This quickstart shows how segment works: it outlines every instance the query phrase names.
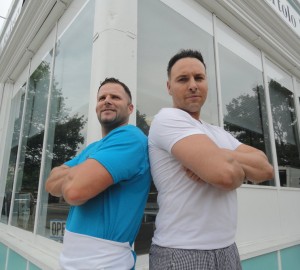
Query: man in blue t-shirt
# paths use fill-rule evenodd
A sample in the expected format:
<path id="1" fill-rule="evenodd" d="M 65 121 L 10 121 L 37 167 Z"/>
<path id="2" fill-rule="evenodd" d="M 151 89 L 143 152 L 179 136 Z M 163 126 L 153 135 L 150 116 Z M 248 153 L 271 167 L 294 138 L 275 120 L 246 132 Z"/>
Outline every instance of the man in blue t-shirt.
<path id="1" fill-rule="evenodd" d="M 67 221 L 60 261 L 61 268 L 66 270 L 77 269 L 113 269 L 124 270 L 133 269 L 135 264 L 135 255 L 131 248 L 139 229 L 150 186 L 151 177 L 148 157 L 147 138 L 137 127 L 128 124 L 129 117 L 133 110 L 130 91 L 125 84 L 114 78 L 106 78 L 101 84 L 98 90 L 96 112 L 102 128 L 102 139 L 87 146 L 78 156 L 58 167 L 53 168 L 46 182 L 46 190 L 54 196 L 63 197 L 71 206 Z"/>

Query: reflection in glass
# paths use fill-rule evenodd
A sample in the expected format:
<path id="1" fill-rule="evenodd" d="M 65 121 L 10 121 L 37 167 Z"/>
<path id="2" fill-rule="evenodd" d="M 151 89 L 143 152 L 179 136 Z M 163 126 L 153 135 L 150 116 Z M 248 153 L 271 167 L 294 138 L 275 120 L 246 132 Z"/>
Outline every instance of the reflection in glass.
<path id="1" fill-rule="evenodd" d="M 274 79 L 268 78 L 269 84 L 270 96 L 274 130 L 275 142 L 276 146 L 280 180 L 281 186 L 288 187 L 300 187 L 300 148 L 299 135 L 297 126 L 298 122 L 296 116 L 294 104 L 294 97 L 292 92 Z"/>
<path id="2" fill-rule="evenodd" d="M 215 75 L 214 52 L 213 37 L 209 34 L 158 0 L 142 0 L 138 2 L 138 35 L 137 79 L 137 126 L 142 129 L 147 136 L 152 117 L 163 107 L 172 107 L 172 99 L 168 94 L 166 85 L 167 77 L 167 65 L 170 58 L 181 49 L 196 49 L 200 50 L 206 63 L 209 81 L 209 95 L 206 104 L 201 112 L 201 118 L 207 122 L 214 124 L 218 124 L 217 102 Z M 157 202 L 157 192 L 154 185 L 152 185 L 150 191 L 141 228 L 135 243 L 135 251 L 139 254 L 148 254 L 153 233 L 156 214 L 158 209 Z"/>
<path id="3" fill-rule="evenodd" d="M 93 23 L 94 5 L 94 1 L 90 1 L 81 12 L 75 20 L 58 40 L 57 45 L 55 60 L 54 74 L 52 83 L 48 133 L 46 144 L 46 157 L 43 181 L 46 180 L 52 168 L 61 165 L 72 158 L 85 146 L 90 84 L 91 63 L 93 32 Z M 54 197 L 46 193 L 43 187 L 41 199 L 41 212 L 39 218 L 37 233 L 60 242 L 63 240 L 64 228 L 70 206 L 61 198 Z"/>
<path id="4" fill-rule="evenodd" d="M 8 165 L 7 169 L 3 168 L 6 173 L 7 170 L 6 179 L 2 183 L 1 179 L 1 187 L 2 185 L 1 191 L 6 191 L 1 197 L 3 198 L 2 203 L 2 208 L 1 217 L 0 222 L 7 224 L 9 216 L 11 203 L 12 194 L 14 177 L 15 177 L 15 173 L 17 157 L 19 143 L 19 139 L 21 130 L 21 122 L 23 113 L 23 109 L 25 96 L 26 85 L 24 85 L 19 91 L 12 101 L 10 113 L 9 125 L 8 131 L 7 138 L 11 138 L 11 142 L 5 146 L 9 147 L 8 151 L 11 152 L 7 155 L 4 155 L 7 157 Z"/>
<path id="5" fill-rule="evenodd" d="M 13 194 L 14 202 L 13 206 L 12 225 L 29 231 L 33 231 L 34 225 L 35 204 L 38 190 L 43 141 L 45 127 L 44 125 L 45 121 L 49 87 L 51 55 L 49 53 L 44 60 L 40 64 L 30 77 L 28 87 L 23 133 L 22 134 L 20 157 L 17 172 L 18 173 L 16 185 L 15 194 Z"/>
<path id="6" fill-rule="evenodd" d="M 223 46 L 219 45 L 220 72 L 223 107 L 224 123 L 224 128 L 232 134 L 236 138 L 243 143 L 252 146 L 265 152 L 271 161 L 270 141 L 269 137 L 265 98 L 262 72 Z M 274 185 L 274 181 L 267 181 L 261 184 L 264 185 Z M 250 180 L 244 183 L 251 183 Z"/>

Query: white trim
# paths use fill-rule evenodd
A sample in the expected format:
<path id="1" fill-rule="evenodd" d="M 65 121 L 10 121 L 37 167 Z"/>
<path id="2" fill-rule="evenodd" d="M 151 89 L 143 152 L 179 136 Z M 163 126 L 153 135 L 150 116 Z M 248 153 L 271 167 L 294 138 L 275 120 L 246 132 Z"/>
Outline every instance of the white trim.
<path id="1" fill-rule="evenodd" d="M 11 201 L 10 209 L 14 209 L 14 205 L 16 189 L 18 177 L 19 170 L 18 170 L 22 148 L 23 135 L 24 129 L 24 125 L 26 113 L 27 104 L 29 80 L 30 76 L 28 74 L 28 79 L 26 85 L 26 90 L 25 94 L 23 110 L 21 122 L 19 139 L 18 143 L 18 147 L 17 156 L 15 167 L 15 172 L 13 181 L 13 185 Z M 9 216 L 8 223 L 10 226 L 12 219 L 13 211 L 10 211 Z M 28 71 L 30 72 L 30 63 Z"/>
<path id="2" fill-rule="evenodd" d="M 222 90 L 221 84 L 220 70 L 219 55 L 219 51 L 218 47 L 219 41 L 219 35 L 217 29 L 217 20 L 218 20 L 215 14 L 212 15 L 213 27 L 213 34 L 214 38 L 213 40 L 214 44 L 215 62 L 216 83 L 218 112 L 218 122 L 220 127 L 224 128 L 224 121 L 223 108 L 222 93 L 221 88 Z"/>
<path id="3" fill-rule="evenodd" d="M 298 136 L 300 136 L 300 101 L 299 103 L 300 94 L 298 97 L 298 91 L 300 91 L 300 89 L 297 89 L 297 81 L 295 77 L 294 76 L 292 77 L 293 83 L 293 92 L 294 100 L 295 112 L 295 116 L 298 120 L 297 122 Z M 300 143 L 300 138 L 298 138 L 298 143 Z M 298 145 L 298 150 L 300 146 L 300 145 Z M 300 88 L 300 85 L 299 86 Z"/>
<path id="4" fill-rule="evenodd" d="M 279 251 L 281 250 L 277 251 L 277 258 L 278 266 L 278 270 L 282 270 L 282 266 L 281 255 L 281 251 Z"/>
<path id="5" fill-rule="evenodd" d="M 269 139 L 272 155 L 272 164 L 274 169 L 275 183 L 276 187 L 278 188 L 280 187 L 280 183 L 278 167 L 278 161 L 275 140 L 274 132 L 273 119 L 272 114 L 270 97 L 267 76 L 266 65 L 265 56 L 263 52 L 261 54 L 263 73 L 264 88 L 265 94 L 265 98 L 267 113 L 267 117 L 269 121 L 268 124 L 269 129 L 268 132 L 270 137 L 270 141 Z"/>
<path id="6" fill-rule="evenodd" d="M 195 0 L 184 0 L 186 1 L 178 0 L 159 0 L 162 2 L 166 5 L 178 12 L 179 14 L 183 16 L 188 20 L 193 23 L 200 28 L 208 33 L 213 36 L 212 18 L 212 14 L 194 1 Z"/>
<path id="7" fill-rule="evenodd" d="M 7 227 L 0 223 L 0 235 L 1 243 L 7 246 L 7 255 L 10 248 L 11 249 L 27 260 L 44 270 L 50 270 L 59 269 L 58 263 L 58 259 L 61 248 L 62 245 L 54 241 L 43 238 L 43 245 L 41 245 L 41 240 L 32 241 L 32 233 L 19 229 L 15 227 L 10 227 L 10 231 L 11 232 L 7 233 Z M 5 262 L 8 263 L 8 258 Z"/>
<path id="8" fill-rule="evenodd" d="M 279 251 L 286 248 L 295 246 L 300 245 L 300 235 L 296 236 L 294 236 L 290 238 L 272 239 L 267 239 L 267 238 L 260 241 L 245 243 L 241 244 L 237 244 L 241 259 L 242 260 L 243 260 L 263 255 L 268 253 L 275 252 Z"/>

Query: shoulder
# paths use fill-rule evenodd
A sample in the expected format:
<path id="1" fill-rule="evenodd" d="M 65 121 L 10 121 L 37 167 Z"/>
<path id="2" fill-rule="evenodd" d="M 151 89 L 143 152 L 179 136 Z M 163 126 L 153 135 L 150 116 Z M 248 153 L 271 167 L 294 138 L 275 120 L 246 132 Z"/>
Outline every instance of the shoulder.
<path id="1" fill-rule="evenodd" d="M 197 121 L 191 117 L 191 115 L 184 111 L 180 109 L 174 108 L 164 108 L 159 111 L 154 117 L 150 127 L 150 130 L 154 128 L 167 128 L 178 127 L 182 125 L 195 125 Z"/>
<path id="2" fill-rule="evenodd" d="M 132 136 L 137 139 L 143 140 L 147 139 L 146 135 L 143 133 L 141 129 L 136 126 L 129 124 L 124 126 L 123 126 L 116 129 L 115 132 L 116 134 L 121 136 L 125 136 L 129 135 Z"/>
<path id="3" fill-rule="evenodd" d="M 129 124 L 127 125 L 121 126 L 117 128 L 116 128 L 107 135 L 107 138 L 112 137 L 119 136 L 123 136 L 129 134 L 137 136 L 146 137 L 142 131 L 137 127 L 133 125 Z"/>
<path id="4" fill-rule="evenodd" d="M 130 144 L 138 144 L 147 145 L 147 136 L 137 127 L 133 125 L 127 124 L 129 125 L 122 126 L 115 129 L 108 134 L 104 139 L 107 143 L 125 144 L 129 145 Z"/>
<path id="5" fill-rule="evenodd" d="M 217 138 L 219 143 L 226 143 L 230 145 L 231 146 L 230 150 L 232 148 L 234 149 L 240 145 L 241 143 L 240 141 L 236 139 L 233 135 L 222 127 L 215 125 L 209 124 L 205 122 L 202 121 L 205 128 L 214 138 Z M 225 147 L 224 144 L 222 147 Z M 228 147 L 228 146 L 226 147 L 227 149 Z"/>
<path id="6" fill-rule="evenodd" d="M 217 131 L 225 133 L 228 133 L 225 129 L 219 126 L 211 124 L 206 122 L 201 119 L 201 122 L 203 126 L 207 129 L 214 130 L 212 131 Z"/>
<path id="7" fill-rule="evenodd" d="M 173 119 L 176 118 L 180 117 L 181 118 L 185 118 L 190 119 L 191 117 L 188 113 L 180 109 L 174 108 L 163 108 L 155 115 L 154 119 L 169 118 Z"/>

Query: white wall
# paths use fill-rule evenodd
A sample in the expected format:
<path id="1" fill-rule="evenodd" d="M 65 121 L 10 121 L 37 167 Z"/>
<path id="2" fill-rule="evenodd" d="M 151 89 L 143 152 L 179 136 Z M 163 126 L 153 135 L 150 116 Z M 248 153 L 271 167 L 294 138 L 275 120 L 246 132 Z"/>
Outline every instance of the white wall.
<path id="1" fill-rule="evenodd" d="M 281 189 L 266 187 L 245 185 L 238 190 L 238 227 L 236 239 L 240 254 L 242 259 L 246 259 L 251 257 L 278 250 L 290 246 L 295 245 L 300 243 L 300 214 L 299 210 L 300 200 L 300 190 L 287 188 Z"/>

